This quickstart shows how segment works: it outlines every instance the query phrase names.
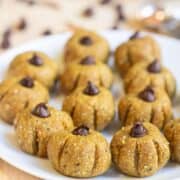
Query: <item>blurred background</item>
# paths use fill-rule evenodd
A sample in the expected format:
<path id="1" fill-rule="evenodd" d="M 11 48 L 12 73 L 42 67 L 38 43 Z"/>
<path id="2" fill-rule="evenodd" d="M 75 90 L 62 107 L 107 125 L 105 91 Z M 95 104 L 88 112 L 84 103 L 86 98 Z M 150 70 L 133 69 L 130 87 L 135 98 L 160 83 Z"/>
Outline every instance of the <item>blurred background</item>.
<path id="1" fill-rule="evenodd" d="M 66 31 L 72 31 L 79 26 L 95 30 L 114 29 L 142 29 L 147 31 L 151 31 L 168 35 L 176 38 L 180 38 L 180 0 L 0 0 L 0 52 L 22 43 L 36 38 L 40 36 L 46 36 L 51 34 L 55 34 Z"/>

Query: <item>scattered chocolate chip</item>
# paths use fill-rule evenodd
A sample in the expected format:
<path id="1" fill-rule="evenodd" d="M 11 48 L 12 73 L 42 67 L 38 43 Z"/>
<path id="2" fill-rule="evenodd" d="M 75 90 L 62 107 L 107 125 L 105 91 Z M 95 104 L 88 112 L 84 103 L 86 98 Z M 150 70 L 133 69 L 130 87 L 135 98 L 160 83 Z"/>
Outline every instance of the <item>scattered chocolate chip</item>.
<path id="1" fill-rule="evenodd" d="M 10 47 L 10 42 L 8 38 L 4 38 L 2 41 L 1 46 L 2 49 L 6 49 Z"/>
<path id="2" fill-rule="evenodd" d="M 161 71 L 161 64 L 159 60 L 155 60 L 150 64 L 149 65 L 147 68 L 147 70 L 151 73 L 160 73 Z"/>
<path id="3" fill-rule="evenodd" d="M 35 5 L 36 4 L 35 0 L 18 0 L 16 1 L 27 3 L 25 4 L 31 5 Z"/>
<path id="4" fill-rule="evenodd" d="M 80 64 L 85 65 L 94 65 L 95 64 L 95 60 L 93 56 L 87 56 L 85 57 L 84 57 L 80 63 Z"/>
<path id="5" fill-rule="evenodd" d="M 125 17 L 123 13 L 119 13 L 117 17 L 117 20 L 120 21 L 124 21 L 125 19 Z"/>
<path id="6" fill-rule="evenodd" d="M 43 65 L 43 61 L 40 57 L 35 54 L 34 54 L 30 60 L 29 58 L 29 63 L 36 66 L 39 66 Z"/>
<path id="7" fill-rule="evenodd" d="M 20 84 L 28 88 L 32 88 L 34 85 L 34 80 L 30 77 L 26 76 L 28 77 L 26 77 L 20 80 Z"/>
<path id="8" fill-rule="evenodd" d="M 76 128 L 72 131 L 72 134 L 77 135 L 83 136 L 87 136 L 89 133 L 89 128 L 83 125 L 80 126 Z"/>
<path id="9" fill-rule="evenodd" d="M 80 44 L 88 46 L 92 45 L 93 41 L 92 40 L 89 36 L 85 36 L 81 38 L 79 42 L 80 42 Z"/>
<path id="10" fill-rule="evenodd" d="M 4 37 L 10 37 L 12 33 L 12 31 L 9 27 L 3 34 Z"/>
<path id="11" fill-rule="evenodd" d="M 33 0 L 27 0 L 27 3 L 30 5 L 35 5 L 37 3 Z"/>
<path id="12" fill-rule="evenodd" d="M 110 0 L 101 0 L 100 3 L 100 4 L 104 5 L 110 3 L 112 1 Z"/>
<path id="13" fill-rule="evenodd" d="M 120 4 L 116 5 L 115 9 L 116 7 L 117 16 L 117 20 L 120 21 L 124 21 L 126 19 L 125 16 L 122 5 Z"/>
<path id="14" fill-rule="evenodd" d="M 27 27 L 27 23 L 25 19 L 23 18 L 22 18 L 17 26 L 18 31 L 19 30 L 23 30 Z"/>
<path id="15" fill-rule="evenodd" d="M 2 41 L 0 46 L 2 49 L 6 49 L 10 47 L 11 43 L 10 45 L 10 37 L 12 32 L 10 28 L 9 28 L 3 33 L 2 37 Z"/>
<path id="16" fill-rule="evenodd" d="M 46 118 L 50 116 L 50 111 L 49 113 L 48 108 L 45 103 L 41 103 L 39 104 L 33 109 L 32 114 L 39 117 L 44 118 Z"/>
<path id="17" fill-rule="evenodd" d="M 140 37 L 140 33 L 141 32 L 137 31 L 129 37 L 129 41 L 130 40 L 136 39 Z"/>
<path id="18" fill-rule="evenodd" d="M 148 102 L 152 102 L 155 101 L 156 97 L 155 96 L 154 90 L 150 87 L 147 87 L 146 89 L 139 93 L 139 97 L 143 100 Z"/>
<path id="19" fill-rule="evenodd" d="M 89 17 L 93 16 L 94 12 L 93 8 L 89 7 L 90 8 L 86 8 L 83 12 L 82 14 L 84 15 L 82 16 Z"/>
<path id="20" fill-rule="evenodd" d="M 83 93 L 91 96 L 96 95 L 99 93 L 99 90 L 97 86 L 92 83 L 93 82 L 88 81 L 87 87 L 85 88 L 83 92 L 85 92 Z"/>
<path id="21" fill-rule="evenodd" d="M 142 123 L 138 122 L 136 123 L 135 123 L 130 132 L 130 136 L 132 137 L 136 137 L 136 138 L 145 136 L 147 134 L 147 130 L 146 129 L 143 125 Z"/>
<path id="22" fill-rule="evenodd" d="M 48 29 L 46 30 L 41 34 L 45 36 L 53 34 L 52 33 L 52 31 Z"/>
<path id="23" fill-rule="evenodd" d="M 114 30 L 118 29 L 118 25 L 115 24 L 115 25 L 110 28 Z"/>

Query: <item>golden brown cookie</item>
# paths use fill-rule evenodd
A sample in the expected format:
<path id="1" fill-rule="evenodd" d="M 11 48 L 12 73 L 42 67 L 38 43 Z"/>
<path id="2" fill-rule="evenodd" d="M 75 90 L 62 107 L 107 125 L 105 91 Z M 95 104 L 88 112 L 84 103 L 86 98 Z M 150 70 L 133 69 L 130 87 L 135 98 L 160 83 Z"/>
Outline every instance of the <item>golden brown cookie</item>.
<path id="1" fill-rule="evenodd" d="M 29 77 L 26 77 L 22 78 L 11 78 L 3 81 L 0 85 L 0 118 L 4 121 L 8 123 L 12 124 L 17 113 L 21 111 L 28 106 L 33 106 L 41 102 L 47 102 L 49 98 L 49 95 L 47 89 L 41 84 L 37 81 Z"/>
<path id="2" fill-rule="evenodd" d="M 146 87 L 150 85 L 154 86 L 155 87 L 163 88 L 167 93 L 170 96 L 168 97 L 172 97 L 175 95 L 176 89 L 176 83 L 175 79 L 172 74 L 167 68 L 163 67 L 159 60 L 155 60 L 152 62 L 140 62 L 136 64 L 131 68 L 129 70 L 124 79 L 124 85 L 126 94 L 127 93 L 137 93 L 141 91 Z"/>
<path id="3" fill-rule="evenodd" d="M 172 160 L 177 162 L 180 163 L 180 119 L 176 119 L 178 120 L 172 120 L 166 124 L 165 128 L 164 129 L 164 133 L 166 137 L 170 144 L 171 154 L 171 158 Z"/>
<path id="4" fill-rule="evenodd" d="M 109 146 L 105 138 L 99 133 L 84 126 L 79 126 L 81 127 L 75 128 L 72 132 L 68 132 L 62 131 L 57 133 L 51 136 L 48 145 L 48 157 L 55 169 L 64 175 L 74 177 L 91 177 L 96 176 L 102 174 L 107 171 L 111 163 L 111 155 L 110 151 Z"/>
<path id="5" fill-rule="evenodd" d="M 22 150 L 28 153 L 38 156 L 42 157 L 46 157 L 47 155 L 47 145 L 49 138 L 53 133 L 64 130 L 72 130 L 73 128 L 73 123 L 71 118 L 66 112 L 60 111 L 57 110 L 52 107 L 49 106 L 44 103 L 40 103 L 33 108 L 27 108 L 21 112 L 17 114 L 15 126 L 16 135 L 18 143 Z"/>
<path id="6" fill-rule="evenodd" d="M 114 112 L 115 110 L 113 98 L 110 92 L 106 89 L 102 87 L 98 87 L 91 82 L 88 82 L 87 87 L 83 86 L 79 87 L 68 96 L 64 99 L 63 106 L 63 110 L 69 113 L 71 116 L 73 120 L 75 126 L 85 125 L 90 128 L 100 131 L 104 129 L 112 120 L 114 116 Z"/>
<path id="7" fill-rule="evenodd" d="M 65 92 L 69 92 L 73 90 L 77 87 L 86 85 L 88 81 L 91 81 L 97 85 L 103 86 L 107 88 L 109 88 L 112 83 L 113 77 L 112 73 L 109 67 L 106 65 L 100 62 L 95 62 L 95 60 L 92 56 L 88 56 L 84 58 L 83 58 L 80 63 L 71 63 L 67 65 L 64 72 L 61 76 L 61 80 L 62 88 L 63 88 Z"/>
<path id="8" fill-rule="evenodd" d="M 148 87 L 144 89 L 144 90 L 137 94 L 128 94 L 121 99 L 119 105 L 119 117 L 123 125 L 128 125 L 133 124 L 137 121 L 148 122 L 150 122 L 157 126 L 157 127 L 161 129 L 165 124 L 168 121 L 172 118 L 172 111 L 171 102 L 167 94 L 163 89 L 152 87 Z"/>
<path id="9" fill-rule="evenodd" d="M 160 59 L 161 57 L 160 48 L 158 44 L 154 39 L 153 37 L 147 35 L 145 36 L 139 36 L 141 35 L 137 32 L 132 36 L 131 36 L 129 40 L 126 42 L 117 47 L 117 48 L 115 52 L 115 60 L 117 67 L 119 71 L 123 78 L 129 69 L 131 67 L 138 62 L 146 61 L 151 62 L 155 59 L 161 60 Z"/>
<path id="10" fill-rule="evenodd" d="M 7 78 L 17 76 L 25 77 L 23 76 L 29 76 L 36 80 L 37 80 L 42 83 L 42 84 L 48 88 L 52 87 L 52 86 L 57 75 L 58 68 L 57 67 L 56 63 L 45 54 L 41 52 L 37 51 L 27 51 L 25 52 L 20 54 L 15 57 L 11 63 L 8 70 L 7 74 Z"/>
<path id="11" fill-rule="evenodd" d="M 112 159 L 117 168 L 122 172 L 126 174 L 131 176 L 140 177 L 151 176 L 164 166 L 168 162 L 170 155 L 169 144 L 165 137 L 161 133 L 157 127 L 150 123 L 137 123 L 136 124 L 124 127 L 115 134 L 111 142 L 111 147 Z"/>
<path id="12" fill-rule="evenodd" d="M 93 56 L 95 60 L 95 61 L 99 61 L 103 62 L 107 61 L 107 60 L 109 56 L 109 47 L 108 43 L 105 39 L 105 38 L 94 32 L 87 30 L 83 29 L 79 29 L 75 31 L 75 32 L 66 44 L 65 49 L 64 59 L 66 63 L 73 62 L 80 62 L 82 58 L 86 57 L 87 56 Z"/>

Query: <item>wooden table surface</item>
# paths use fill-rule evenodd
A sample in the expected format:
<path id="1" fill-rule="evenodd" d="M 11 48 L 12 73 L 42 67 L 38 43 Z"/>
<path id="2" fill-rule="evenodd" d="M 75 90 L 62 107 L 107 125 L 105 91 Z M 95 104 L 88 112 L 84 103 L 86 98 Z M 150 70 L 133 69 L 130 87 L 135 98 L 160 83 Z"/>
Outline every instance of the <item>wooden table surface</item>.
<path id="1" fill-rule="evenodd" d="M 0 159 L 0 180 L 13 180 L 11 179 L 16 180 L 39 180 L 39 178 L 37 178 L 26 173 L 10 165 L 4 161 Z"/>

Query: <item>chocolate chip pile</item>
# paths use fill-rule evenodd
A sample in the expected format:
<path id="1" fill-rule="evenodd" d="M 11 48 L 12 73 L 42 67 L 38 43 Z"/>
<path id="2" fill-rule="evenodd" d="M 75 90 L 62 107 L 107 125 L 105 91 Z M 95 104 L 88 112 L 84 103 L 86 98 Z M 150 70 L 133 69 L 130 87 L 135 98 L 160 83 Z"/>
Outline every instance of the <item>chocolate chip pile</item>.
<path id="1" fill-rule="evenodd" d="M 125 42 L 118 46 L 114 54 L 115 65 L 124 83 L 124 87 L 125 95 L 120 98 L 118 106 L 119 122 L 122 126 L 113 136 L 110 146 L 105 138 L 100 132 L 110 125 L 114 121 L 115 111 L 115 101 L 109 88 L 113 85 L 113 73 L 107 63 L 109 56 L 110 48 L 106 39 L 99 34 L 85 29 L 78 29 L 67 42 L 64 49 L 64 71 L 60 73 L 56 65 L 46 54 L 36 51 L 30 51 L 24 52 L 15 57 L 9 67 L 7 74 L 7 78 L 0 85 L 0 116 L 2 120 L 15 125 L 15 130 L 18 144 L 22 150 L 30 154 L 41 157 L 48 157 L 54 168 L 62 174 L 68 176 L 82 178 L 92 177 L 101 175 L 109 169 L 111 164 L 111 160 L 120 172 L 130 176 L 141 177 L 151 176 L 166 165 L 169 159 L 179 162 L 179 148 L 180 142 L 178 138 L 180 136 L 179 121 L 173 120 L 173 114 L 171 102 L 175 95 L 176 84 L 175 79 L 169 70 L 162 65 L 161 54 L 159 46 L 153 37 L 136 32 Z M 64 93 L 65 97 L 60 111 L 48 105 L 49 93 L 53 92 Z M 22 21 L 18 28 L 22 29 L 27 25 Z M 103 0 L 100 4 L 104 5 L 111 2 Z M 91 10 L 86 10 L 85 14 L 88 15 L 92 14 Z M 119 18 L 124 19 L 123 15 L 119 12 Z M 119 6 L 116 11 L 121 11 Z M 165 136 L 162 134 L 165 130 Z"/>

